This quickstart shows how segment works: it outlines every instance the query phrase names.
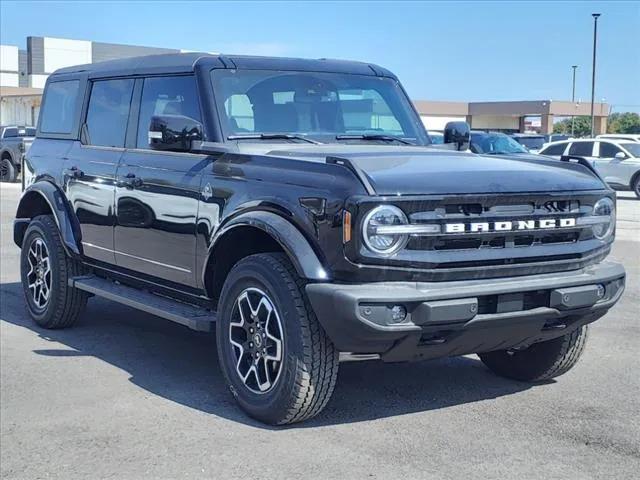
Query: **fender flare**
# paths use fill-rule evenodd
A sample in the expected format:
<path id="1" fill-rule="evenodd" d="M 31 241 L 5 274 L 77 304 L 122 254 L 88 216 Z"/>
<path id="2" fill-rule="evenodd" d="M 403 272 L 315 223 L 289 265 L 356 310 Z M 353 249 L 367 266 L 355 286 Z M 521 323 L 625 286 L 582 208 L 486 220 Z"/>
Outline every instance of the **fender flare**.
<path id="1" fill-rule="evenodd" d="M 17 209 L 16 218 L 14 222 L 14 241 L 20 248 L 29 223 L 34 217 L 33 206 L 35 201 L 42 199 L 48 204 L 59 230 L 65 248 L 70 253 L 74 255 L 81 255 L 80 245 L 81 235 L 77 220 L 69 208 L 68 203 L 64 195 L 57 186 L 48 181 L 41 180 L 29 186 L 23 193 Z"/>
<path id="2" fill-rule="evenodd" d="M 206 266 L 215 252 L 220 240 L 229 232 L 235 228 L 248 226 L 260 229 L 272 237 L 283 249 L 299 275 L 303 278 L 316 281 L 330 281 L 330 271 L 325 267 L 308 240 L 294 224 L 278 214 L 267 211 L 252 211 L 237 215 L 215 233 L 207 255 Z M 203 276 L 206 274 L 206 269 L 203 269 Z M 203 285 L 205 280 L 203 277 Z"/>

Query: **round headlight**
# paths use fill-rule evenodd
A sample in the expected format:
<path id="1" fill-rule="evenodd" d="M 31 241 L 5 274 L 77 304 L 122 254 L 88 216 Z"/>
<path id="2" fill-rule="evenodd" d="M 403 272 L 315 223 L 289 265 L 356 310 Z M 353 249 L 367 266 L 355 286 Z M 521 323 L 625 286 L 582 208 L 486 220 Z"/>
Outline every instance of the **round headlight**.
<path id="1" fill-rule="evenodd" d="M 397 226 L 405 225 L 408 223 L 407 218 L 400 208 L 390 205 L 383 205 L 375 208 L 368 213 L 364 219 L 363 226 L 363 239 L 366 246 L 372 251 L 381 255 L 390 255 L 396 252 L 405 246 L 408 239 L 407 234 L 397 234 L 386 232 L 381 232 L 378 227 Z"/>
<path id="2" fill-rule="evenodd" d="M 603 217 L 603 221 L 592 226 L 592 230 L 595 237 L 601 240 L 607 239 L 614 231 L 616 219 L 614 202 L 609 197 L 604 197 L 594 204 L 593 215 L 597 217 Z"/>

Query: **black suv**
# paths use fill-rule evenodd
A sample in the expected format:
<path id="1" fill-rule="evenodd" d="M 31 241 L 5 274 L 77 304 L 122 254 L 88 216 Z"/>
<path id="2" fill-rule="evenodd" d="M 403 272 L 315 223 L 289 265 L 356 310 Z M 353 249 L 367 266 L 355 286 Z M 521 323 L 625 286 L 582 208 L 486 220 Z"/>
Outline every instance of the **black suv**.
<path id="1" fill-rule="evenodd" d="M 620 264 L 604 261 L 615 237 L 615 194 L 581 159 L 511 158 L 466 154 L 470 134 L 465 124 L 448 125 L 444 137 L 449 150 L 430 147 L 427 133 L 397 78 L 387 70 L 367 63 L 175 53 L 60 69 L 48 78 L 36 138 L 25 160 L 25 190 L 15 218 L 14 242 L 22 248 L 21 271 L 26 302 L 32 318 L 44 328 L 69 327 L 78 319 L 90 295 L 99 295 L 203 331 L 215 329 L 221 367 L 233 396 L 249 415 L 275 425 L 312 418 L 325 407 L 334 389 L 340 357 L 375 356 L 394 362 L 476 353 L 495 373 L 523 381 L 541 381 L 564 373 L 575 364 L 584 347 L 588 324 L 603 316 L 622 296 L 625 274 Z"/>

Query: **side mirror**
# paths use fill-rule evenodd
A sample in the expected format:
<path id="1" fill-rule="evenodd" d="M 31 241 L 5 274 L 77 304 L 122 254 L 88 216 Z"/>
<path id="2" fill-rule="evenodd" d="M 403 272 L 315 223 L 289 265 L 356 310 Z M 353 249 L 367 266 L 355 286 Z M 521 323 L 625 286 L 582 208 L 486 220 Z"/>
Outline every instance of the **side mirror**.
<path id="1" fill-rule="evenodd" d="M 180 115 L 170 115 L 166 114 L 152 116 L 148 132 L 149 146 L 152 150 L 175 151 L 187 152 L 191 150 L 193 141 L 203 141 L 202 125 L 197 121 L 192 118 Z"/>
<path id="2" fill-rule="evenodd" d="M 623 160 L 627 158 L 627 155 L 623 152 L 620 152 L 616 153 L 614 158 L 619 160 Z"/>
<path id="3" fill-rule="evenodd" d="M 445 127 L 444 134 L 444 144 L 454 144 L 459 151 L 465 151 L 469 148 L 470 140 L 470 127 L 468 123 L 464 122 L 448 122 Z"/>

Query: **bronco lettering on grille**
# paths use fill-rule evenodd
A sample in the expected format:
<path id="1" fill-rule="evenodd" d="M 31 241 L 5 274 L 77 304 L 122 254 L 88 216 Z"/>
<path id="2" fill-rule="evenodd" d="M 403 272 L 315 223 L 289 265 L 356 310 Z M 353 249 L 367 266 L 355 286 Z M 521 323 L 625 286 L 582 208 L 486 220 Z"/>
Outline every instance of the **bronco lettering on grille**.
<path id="1" fill-rule="evenodd" d="M 465 233 L 513 231 L 545 230 L 550 229 L 575 227 L 577 223 L 575 218 L 563 218 L 559 219 L 520 220 L 508 221 L 486 222 L 462 223 L 449 223 L 445 225 L 445 233 Z"/>

